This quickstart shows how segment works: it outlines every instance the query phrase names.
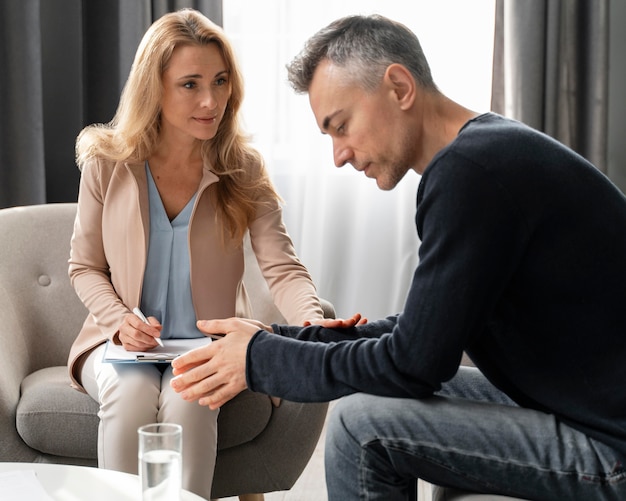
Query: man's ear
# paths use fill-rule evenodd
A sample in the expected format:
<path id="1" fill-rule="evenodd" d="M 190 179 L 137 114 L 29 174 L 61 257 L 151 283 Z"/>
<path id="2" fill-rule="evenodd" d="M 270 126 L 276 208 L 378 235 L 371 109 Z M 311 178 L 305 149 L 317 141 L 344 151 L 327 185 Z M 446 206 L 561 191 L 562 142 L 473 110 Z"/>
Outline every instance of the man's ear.
<path id="1" fill-rule="evenodd" d="M 402 109 L 407 109 L 412 106 L 416 98 L 417 85 L 414 78 L 407 68 L 400 64 L 396 63 L 389 65 L 385 72 L 384 79 L 394 92 L 396 98 Z"/>

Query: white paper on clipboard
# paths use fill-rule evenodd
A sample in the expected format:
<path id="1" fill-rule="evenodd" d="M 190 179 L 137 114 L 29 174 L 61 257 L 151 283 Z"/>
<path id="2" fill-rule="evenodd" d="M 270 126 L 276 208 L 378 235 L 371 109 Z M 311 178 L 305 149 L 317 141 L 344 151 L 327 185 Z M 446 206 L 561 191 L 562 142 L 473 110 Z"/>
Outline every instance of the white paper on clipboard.
<path id="1" fill-rule="evenodd" d="M 117 345 L 107 340 L 102 362 L 113 363 L 169 363 L 178 356 L 191 350 L 211 343 L 212 339 L 209 337 L 200 337 L 202 338 L 180 339 L 162 339 L 164 347 L 157 346 L 150 350 L 144 352 L 134 351 L 128 351 L 121 345 Z"/>

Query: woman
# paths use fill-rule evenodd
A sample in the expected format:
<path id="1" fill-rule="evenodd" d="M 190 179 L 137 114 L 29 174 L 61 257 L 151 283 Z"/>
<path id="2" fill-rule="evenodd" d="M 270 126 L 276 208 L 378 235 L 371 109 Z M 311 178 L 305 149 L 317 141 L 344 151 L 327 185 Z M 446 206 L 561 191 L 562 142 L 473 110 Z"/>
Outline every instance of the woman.
<path id="1" fill-rule="evenodd" d="M 109 364 L 101 361 L 107 339 L 135 352 L 156 347 L 158 337 L 199 337 L 195 319 L 251 315 L 242 279 L 244 268 L 242 241 L 248 231 L 259 264 L 279 309 L 291 325 L 322 321 L 323 313 L 310 276 L 297 257 L 282 221 L 280 202 L 257 151 L 251 148 L 239 127 L 238 118 L 244 87 L 231 47 L 221 29 L 195 10 L 186 9 L 160 17 L 148 30 L 140 44 L 114 118 L 109 124 L 87 126 L 77 138 L 77 162 L 82 172 L 77 213 L 71 245 L 69 272 L 74 288 L 90 312 L 71 350 L 68 366 L 75 387 L 89 394 L 100 403 L 98 450 L 99 467 L 137 473 L 137 427 L 150 422 L 176 422 L 184 427 L 183 464 L 183 487 L 209 500 L 217 441 L 217 411 L 185 401 L 170 388 L 171 368 L 155 364 Z M 138 306 L 148 318 L 148 325 L 130 311 Z"/>

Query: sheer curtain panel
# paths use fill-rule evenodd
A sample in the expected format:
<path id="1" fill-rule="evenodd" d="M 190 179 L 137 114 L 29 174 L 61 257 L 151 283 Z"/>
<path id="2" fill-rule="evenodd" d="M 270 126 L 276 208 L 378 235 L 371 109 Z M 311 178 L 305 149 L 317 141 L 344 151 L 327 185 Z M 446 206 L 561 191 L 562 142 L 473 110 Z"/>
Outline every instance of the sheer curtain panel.
<path id="1" fill-rule="evenodd" d="M 312 274 L 320 294 L 333 302 L 339 316 L 349 316 L 358 311 L 373 320 L 401 311 L 418 259 L 419 244 L 414 221 L 419 176 L 412 170 L 393 191 L 385 192 L 378 189 L 375 182 L 347 165 L 339 170 L 334 165 L 330 138 L 320 134 L 306 96 L 295 94 L 287 83 L 285 66 L 301 49 L 306 39 L 333 20 L 346 15 L 379 13 L 403 23 L 416 33 L 429 60 L 436 83 L 450 97 L 479 112 L 490 111 L 495 4 L 493 0 L 470 2 L 466 0 L 385 0 L 322 0 L 312 1 L 274 0 L 262 3 L 257 0 L 226 0 L 224 4 L 224 27 L 235 47 L 245 77 L 246 95 L 243 107 L 246 126 L 266 160 L 270 173 L 285 201 L 285 220 L 299 255 Z"/>

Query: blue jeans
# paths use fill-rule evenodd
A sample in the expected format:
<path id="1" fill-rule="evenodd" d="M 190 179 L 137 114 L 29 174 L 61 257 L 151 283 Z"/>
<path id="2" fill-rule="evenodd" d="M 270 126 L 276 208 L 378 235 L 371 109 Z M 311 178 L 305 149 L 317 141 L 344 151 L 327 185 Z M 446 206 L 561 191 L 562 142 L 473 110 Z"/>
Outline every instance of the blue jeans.
<path id="1" fill-rule="evenodd" d="M 374 500 L 394 501 L 411 499 L 415 488 L 415 478 L 421 478 L 431 483 L 475 492 L 507 495 L 526 499 L 562 501 L 626 500 L 626 457 L 607 446 L 560 422 L 551 415 L 517 406 L 501 392 L 494 388 L 479 371 L 473 368 L 462 367 L 456 376 L 435 396 L 421 400 L 380 397 L 364 394 L 355 394 L 338 400 L 330 417 L 327 431 L 325 464 L 329 501 Z"/>

